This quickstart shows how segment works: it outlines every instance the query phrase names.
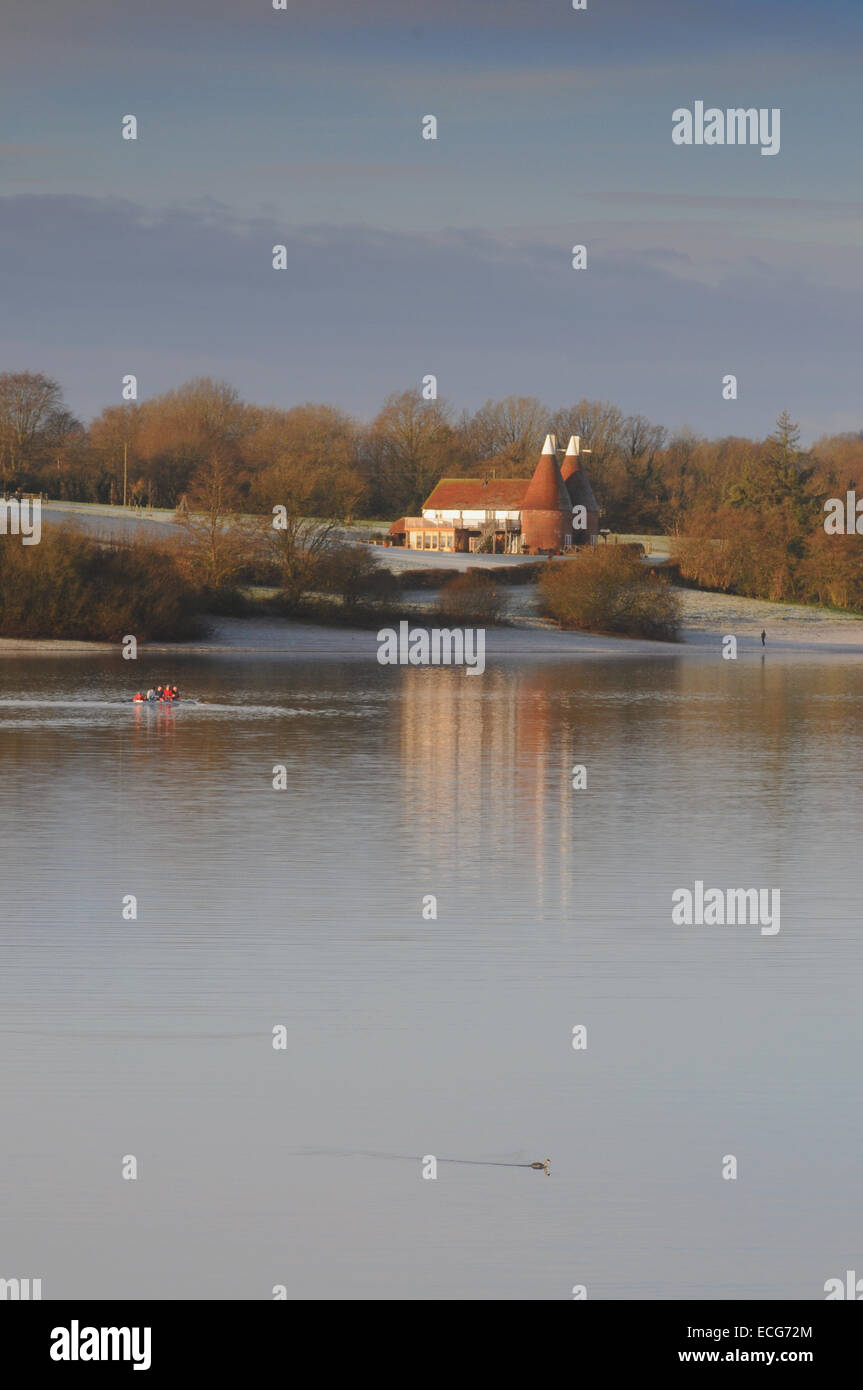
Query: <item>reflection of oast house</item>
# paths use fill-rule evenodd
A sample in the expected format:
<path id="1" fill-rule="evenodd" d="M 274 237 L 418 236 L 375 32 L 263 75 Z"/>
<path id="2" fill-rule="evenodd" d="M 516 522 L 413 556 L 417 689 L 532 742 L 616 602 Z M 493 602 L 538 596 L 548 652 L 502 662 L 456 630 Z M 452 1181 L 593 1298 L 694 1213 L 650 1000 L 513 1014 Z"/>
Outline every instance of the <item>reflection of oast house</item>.
<path id="1" fill-rule="evenodd" d="M 462 680 L 460 674 L 442 667 L 435 674 L 418 667 L 400 667 L 400 698 L 397 725 L 401 766 L 408 771 L 399 781 L 404 822 L 422 827 L 424 849 L 451 874 L 457 862 L 464 882 L 455 892 L 458 912 L 473 902 L 482 882 L 481 865 L 516 865 L 516 897 L 539 912 L 548 904 L 572 907 L 578 891 L 573 866 L 578 796 L 572 789 L 569 762 L 561 758 L 559 718 L 573 695 L 571 664 L 530 666 L 517 663 L 487 668 L 482 681 Z M 623 718 L 614 702 L 600 700 L 591 704 L 590 735 L 603 739 Z M 587 676 L 586 689 L 611 689 L 611 676 Z"/>
<path id="2" fill-rule="evenodd" d="M 441 479 L 424 503 L 422 516 L 401 518 L 389 529 L 394 542 L 413 549 L 469 552 L 520 553 L 563 550 L 575 545 L 593 542 L 598 532 L 599 508 L 580 460 L 580 440 L 572 435 L 561 465 L 558 461 L 555 435 L 548 434 L 532 479 L 499 479 L 493 478 Z"/>

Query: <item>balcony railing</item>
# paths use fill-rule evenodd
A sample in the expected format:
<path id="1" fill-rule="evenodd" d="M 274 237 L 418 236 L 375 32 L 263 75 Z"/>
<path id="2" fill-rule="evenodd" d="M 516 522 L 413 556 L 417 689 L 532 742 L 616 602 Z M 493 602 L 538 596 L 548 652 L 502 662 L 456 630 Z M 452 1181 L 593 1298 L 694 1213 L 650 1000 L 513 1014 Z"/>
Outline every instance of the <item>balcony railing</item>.
<path id="1" fill-rule="evenodd" d="M 416 517 L 405 518 L 405 529 L 429 527 L 440 529 L 479 530 L 494 524 L 496 530 L 504 532 L 518 532 L 522 529 L 520 520 L 496 518 L 493 513 L 487 512 L 481 519 L 473 518 L 465 520 L 463 513 L 452 519 Z"/>

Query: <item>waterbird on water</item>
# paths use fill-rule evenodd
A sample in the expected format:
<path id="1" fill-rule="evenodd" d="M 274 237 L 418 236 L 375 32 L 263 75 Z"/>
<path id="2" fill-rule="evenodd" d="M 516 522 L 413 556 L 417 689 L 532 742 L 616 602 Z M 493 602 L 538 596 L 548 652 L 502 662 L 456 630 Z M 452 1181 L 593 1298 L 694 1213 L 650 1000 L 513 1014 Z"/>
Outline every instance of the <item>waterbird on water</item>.
<path id="1" fill-rule="evenodd" d="M 543 1171 L 550 1177 L 550 1159 L 525 1163 L 475 1160 L 463 1160 L 440 1158 L 437 1162 L 468 1164 L 474 1166 L 504 1166 L 533 1169 Z"/>
<path id="2" fill-rule="evenodd" d="M 305 1149 L 296 1151 L 299 1156 L 365 1157 L 417 1162 L 423 1162 L 422 1157 L 415 1155 L 401 1155 L 371 1151 L 325 1150 L 315 1149 Z M 510 1162 L 486 1160 L 466 1160 L 451 1158 L 438 1158 L 436 1162 L 476 1166 L 501 1166 L 532 1169 L 542 1171 L 550 1177 L 550 1157 L 542 1161 L 526 1162 Z"/>

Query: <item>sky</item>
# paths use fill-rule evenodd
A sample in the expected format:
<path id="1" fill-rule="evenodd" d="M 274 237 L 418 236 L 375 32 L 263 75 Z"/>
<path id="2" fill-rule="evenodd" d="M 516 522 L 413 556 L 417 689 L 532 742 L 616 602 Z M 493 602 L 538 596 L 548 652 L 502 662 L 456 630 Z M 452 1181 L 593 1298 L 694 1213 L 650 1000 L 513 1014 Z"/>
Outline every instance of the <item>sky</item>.
<path id="1" fill-rule="evenodd" d="M 325 400 L 368 420 L 390 392 L 419 386 L 429 372 L 457 412 L 507 394 L 539 395 L 553 410 L 588 396 L 700 434 L 766 434 L 783 408 L 800 422 L 805 438 L 863 427 L 859 326 L 863 318 L 863 82 L 863 2 L 852 0 L 590 0 L 582 11 L 565 0 L 308 0 L 277 10 L 266 0 L 4 0 L 0 41 L 0 370 L 42 370 L 62 382 L 69 407 L 85 420 L 121 399 L 122 376 L 135 373 L 141 400 L 201 374 L 228 380 L 249 400 L 283 407 Z M 675 145 L 671 113 L 698 101 L 709 107 L 780 108 L 781 144 L 773 157 L 752 146 Z M 587 269 L 572 268 L 572 246 L 587 246 Z M 122 120 L 137 118 L 138 140 L 122 140 Z M 722 399 L 725 375 L 737 376 L 737 400 Z M 437 117 L 437 140 L 421 138 L 426 115 Z M 276 244 L 287 247 L 287 269 L 271 268 Z"/>

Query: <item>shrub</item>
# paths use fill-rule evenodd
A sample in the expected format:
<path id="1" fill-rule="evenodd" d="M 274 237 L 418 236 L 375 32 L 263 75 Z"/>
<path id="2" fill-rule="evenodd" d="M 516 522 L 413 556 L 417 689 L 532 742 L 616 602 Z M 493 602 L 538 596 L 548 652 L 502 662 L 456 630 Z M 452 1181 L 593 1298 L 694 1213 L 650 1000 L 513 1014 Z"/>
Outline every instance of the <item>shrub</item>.
<path id="1" fill-rule="evenodd" d="M 546 614 L 558 620 L 564 627 L 669 640 L 676 640 L 680 623 L 680 598 L 665 580 L 648 575 L 637 553 L 628 547 L 602 547 L 582 548 L 575 558 L 547 562 L 540 580 L 540 590 Z"/>
<path id="2" fill-rule="evenodd" d="M 408 567 L 400 571 L 395 576 L 399 589 L 440 589 L 447 579 L 448 571 L 441 568 L 433 568 L 413 569 Z"/>
<path id="3" fill-rule="evenodd" d="M 538 581 L 544 568 L 544 562 L 537 563 L 495 566 L 494 579 L 497 585 L 503 584 L 507 586 L 532 584 Z"/>
<path id="4" fill-rule="evenodd" d="M 24 547 L 16 537 L 0 537 L 0 635 L 11 637 L 117 641 L 131 632 L 140 640 L 172 639 L 199 634 L 199 594 L 179 571 L 173 553 L 149 542 L 109 543 L 96 541 L 64 528 L 46 529 L 38 546 Z"/>
<path id="5" fill-rule="evenodd" d="M 398 589 L 397 582 L 389 570 L 380 566 L 373 554 L 359 545 L 348 543 L 335 543 L 319 559 L 315 583 L 323 592 L 338 594 L 346 608 L 352 609 L 362 602 L 369 603 L 379 603 L 391 600 Z"/>
<path id="6" fill-rule="evenodd" d="M 438 617 L 447 621 L 466 624 L 471 623 L 495 623 L 500 619 L 505 600 L 498 590 L 495 578 L 483 570 L 474 569 L 457 575 L 447 581 L 442 587 L 436 608 Z"/>

